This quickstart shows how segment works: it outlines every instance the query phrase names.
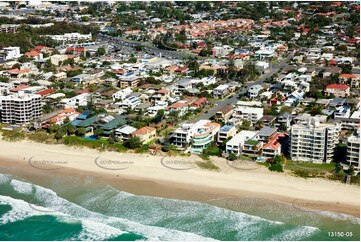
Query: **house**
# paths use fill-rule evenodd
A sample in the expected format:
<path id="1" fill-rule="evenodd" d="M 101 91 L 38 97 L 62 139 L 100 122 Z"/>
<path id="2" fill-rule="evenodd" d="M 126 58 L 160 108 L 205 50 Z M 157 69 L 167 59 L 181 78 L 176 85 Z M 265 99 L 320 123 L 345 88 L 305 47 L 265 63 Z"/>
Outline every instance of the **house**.
<path id="1" fill-rule="evenodd" d="M 17 59 L 17 58 L 21 57 L 20 51 L 20 47 L 7 47 L 0 50 L 0 60 L 6 61 L 9 60 Z"/>
<path id="2" fill-rule="evenodd" d="M 65 72 L 61 72 L 57 73 L 53 75 L 54 77 L 54 81 L 56 82 L 61 80 L 67 78 L 67 73 Z"/>
<path id="3" fill-rule="evenodd" d="M 235 126 L 231 125 L 225 125 L 221 127 L 218 134 L 217 141 L 219 143 L 221 143 L 229 138 L 235 136 L 237 132 L 237 128 Z"/>
<path id="4" fill-rule="evenodd" d="M 50 60 L 52 64 L 57 66 L 62 62 L 68 59 L 68 56 L 66 55 L 61 55 L 58 54 L 50 56 Z"/>
<path id="5" fill-rule="evenodd" d="M 244 143 L 242 150 L 242 155 L 249 157 L 254 158 L 260 157 L 262 153 L 262 149 L 264 144 L 264 142 L 256 139 L 254 139 L 253 138 L 248 140 Z"/>
<path id="6" fill-rule="evenodd" d="M 250 87 L 249 88 L 247 92 L 249 97 L 253 99 L 257 97 L 258 97 L 259 93 L 262 89 L 262 86 L 260 85 L 254 85 Z"/>
<path id="7" fill-rule="evenodd" d="M 235 49 L 227 45 L 223 45 L 225 46 L 217 46 L 212 49 L 212 55 L 215 57 L 224 57 L 231 53 L 230 52 L 234 50 Z"/>
<path id="8" fill-rule="evenodd" d="M 86 93 L 85 93 L 78 95 L 71 98 L 67 98 L 60 100 L 59 105 L 64 107 L 65 108 L 78 108 L 79 106 L 83 106 L 83 107 L 87 106 L 88 102 L 89 97 L 90 99 L 90 94 Z"/>
<path id="9" fill-rule="evenodd" d="M 169 97 L 170 99 L 170 91 L 165 89 L 161 89 L 154 92 L 154 93 L 150 98 L 151 102 L 155 103 L 157 101 L 164 101 L 168 99 Z"/>
<path id="10" fill-rule="evenodd" d="M 234 109 L 232 105 L 227 105 L 221 108 L 216 112 L 214 117 L 217 122 L 222 121 L 226 124 L 231 117 L 233 113 Z"/>
<path id="11" fill-rule="evenodd" d="M 56 124 L 60 125 L 64 124 L 64 122 L 67 118 L 70 122 L 71 121 L 75 120 L 80 113 L 75 110 L 77 109 L 73 108 L 68 108 L 58 111 L 54 112 L 55 115 L 53 115 L 44 120 L 43 120 L 42 124 L 43 126 L 46 125 Z"/>
<path id="12" fill-rule="evenodd" d="M 111 96 L 113 100 L 114 101 L 119 100 L 123 100 L 129 95 L 133 92 L 131 88 L 128 87 L 128 88 L 123 89 L 119 91 L 113 93 Z"/>
<path id="13" fill-rule="evenodd" d="M 226 143 L 226 153 L 229 154 L 235 154 L 236 156 L 240 156 L 242 152 L 242 148 L 243 148 L 245 142 L 255 136 L 257 132 L 253 131 L 242 130 L 242 131 L 237 134 L 231 139 Z"/>
<path id="14" fill-rule="evenodd" d="M 166 114 L 168 115 L 173 112 L 178 112 L 178 116 L 182 116 L 189 110 L 188 105 L 186 101 L 178 101 L 169 106 L 164 109 Z"/>
<path id="15" fill-rule="evenodd" d="M 227 95 L 229 94 L 229 85 L 223 84 L 224 85 L 220 85 L 213 90 L 213 94 L 214 98 L 223 98 Z"/>
<path id="16" fill-rule="evenodd" d="M 263 124 L 265 126 L 274 126 L 275 123 L 277 119 L 277 117 L 272 115 L 264 115 L 260 120 Z"/>
<path id="17" fill-rule="evenodd" d="M 351 88 L 360 88 L 360 77 L 358 75 L 350 74 L 341 74 L 339 77 L 340 83 L 342 84 L 346 84 L 351 86 Z"/>
<path id="18" fill-rule="evenodd" d="M 120 85 L 119 83 L 120 88 L 125 88 L 129 87 L 133 88 L 138 86 L 138 84 L 141 80 L 141 77 L 137 76 L 122 76 L 120 79 Z"/>
<path id="19" fill-rule="evenodd" d="M 325 93 L 327 93 L 329 95 L 333 95 L 337 97 L 348 97 L 350 94 L 350 87 L 344 84 L 331 84 L 327 86 L 326 87 Z"/>
<path id="20" fill-rule="evenodd" d="M 292 115 L 292 114 L 287 112 L 283 112 L 277 117 L 277 121 L 276 126 L 279 127 L 283 126 L 287 128 L 286 129 L 285 131 L 289 129 L 291 127 Z"/>
<path id="21" fill-rule="evenodd" d="M 135 107 L 141 103 L 141 101 L 138 97 L 132 96 L 126 98 L 120 102 L 116 103 L 117 104 L 119 105 L 119 108 L 123 109 L 127 109 L 129 108 L 133 110 L 135 109 Z"/>
<path id="22" fill-rule="evenodd" d="M 260 120 L 263 116 L 263 108 L 244 107 L 239 107 L 235 109 L 233 115 L 234 118 L 242 120 L 246 120 L 252 122 L 252 124 L 256 124 L 258 120 Z"/>
<path id="23" fill-rule="evenodd" d="M 206 105 L 207 101 L 207 98 L 203 97 L 204 98 L 200 98 L 190 104 L 190 109 L 195 109 L 202 108 Z"/>
<path id="24" fill-rule="evenodd" d="M 277 128 L 273 128 L 265 126 L 256 134 L 255 139 L 262 141 L 266 143 L 267 142 L 276 134 L 277 134 Z"/>
<path id="25" fill-rule="evenodd" d="M 346 99 L 342 98 L 339 98 L 337 97 L 333 99 L 332 100 L 329 104 L 329 106 L 328 104 L 329 108 L 334 108 L 342 106 L 346 103 Z"/>
<path id="26" fill-rule="evenodd" d="M 336 109 L 333 114 L 335 119 L 340 118 L 350 118 L 351 114 L 351 108 L 348 106 L 339 106 L 341 107 L 336 107 Z"/>
<path id="27" fill-rule="evenodd" d="M 282 133 L 278 133 L 273 136 L 272 137 L 268 142 L 263 145 L 262 150 L 262 155 L 263 157 L 272 158 L 276 156 L 277 155 L 281 155 L 282 149 L 282 147 L 281 140 L 285 140 L 286 136 L 286 134 Z"/>
<path id="28" fill-rule="evenodd" d="M 125 125 L 121 127 L 116 129 L 115 132 L 116 137 L 117 137 L 122 140 L 124 141 L 130 138 L 131 138 L 133 131 L 134 133 L 137 129 L 133 127 L 128 125 Z"/>
<path id="29" fill-rule="evenodd" d="M 83 120 L 78 120 L 78 116 L 77 119 L 73 121 L 73 124 L 78 128 L 85 128 L 87 132 L 93 132 L 98 129 L 103 131 L 102 135 L 105 136 L 111 136 L 118 127 L 125 125 L 126 121 L 124 118 L 118 115 L 100 114 L 93 116 L 87 118 Z"/>
<path id="30" fill-rule="evenodd" d="M 192 84 L 191 79 L 187 78 L 184 78 L 179 81 L 175 90 L 175 95 L 182 95 L 184 91 L 188 92 L 192 87 Z"/>
<path id="31" fill-rule="evenodd" d="M 135 137 L 139 137 L 140 141 L 144 144 L 148 143 L 156 137 L 156 128 L 147 126 L 146 126 L 132 132 L 132 135 Z"/>

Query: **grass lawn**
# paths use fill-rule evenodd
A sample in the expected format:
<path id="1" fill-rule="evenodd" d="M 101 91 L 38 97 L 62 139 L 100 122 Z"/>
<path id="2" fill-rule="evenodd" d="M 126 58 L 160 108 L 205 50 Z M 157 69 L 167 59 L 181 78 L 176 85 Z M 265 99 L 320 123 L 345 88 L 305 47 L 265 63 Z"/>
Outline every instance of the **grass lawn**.
<path id="1" fill-rule="evenodd" d="M 314 169 L 327 171 L 331 171 L 335 170 L 335 164 L 337 163 L 332 162 L 329 164 L 323 163 L 325 164 L 319 164 L 304 162 L 296 162 L 289 160 L 288 160 L 286 165 L 285 168 L 288 169 L 295 170 L 304 168 L 307 169 L 311 170 Z"/>

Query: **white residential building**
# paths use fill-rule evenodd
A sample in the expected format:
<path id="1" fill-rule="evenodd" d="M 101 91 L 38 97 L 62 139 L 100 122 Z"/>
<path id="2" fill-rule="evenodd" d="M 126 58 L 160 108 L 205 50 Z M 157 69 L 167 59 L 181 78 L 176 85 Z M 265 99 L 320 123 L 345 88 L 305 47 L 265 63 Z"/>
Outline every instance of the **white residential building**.
<path id="1" fill-rule="evenodd" d="M 3 48 L 0 52 L 0 59 L 7 60 L 17 59 L 17 58 L 21 57 L 20 51 L 20 47 L 5 47 L 7 48 Z"/>
<path id="2" fill-rule="evenodd" d="M 125 109 L 129 108 L 133 110 L 134 110 L 135 107 L 141 103 L 141 101 L 138 97 L 132 96 L 127 98 L 126 98 L 121 102 L 115 104 L 119 104 L 119 107 L 123 109 Z"/>
<path id="3" fill-rule="evenodd" d="M 207 148 L 213 141 L 215 141 L 217 135 L 220 129 L 220 124 L 212 122 L 208 120 L 201 120 L 196 123 L 196 131 L 192 139 L 192 143 L 190 152 L 193 154 L 202 154 L 203 150 Z"/>
<path id="4" fill-rule="evenodd" d="M 213 90 L 213 94 L 215 98 L 222 98 L 226 96 L 227 94 L 228 96 L 229 90 L 229 85 L 223 84 L 225 85 L 220 85 Z"/>
<path id="5" fill-rule="evenodd" d="M 255 85 L 251 86 L 248 90 L 248 96 L 253 99 L 254 98 L 258 97 L 259 93 L 262 89 L 262 86 L 260 85 Z"/>
<path id="6" fill-rule="evenodd" d="M 294 124 L 291 129 L 291 138 L 290 149 L 291 159 L 295 161 L 302 161 L 316 163 L 322 163 L 324 162 L 329 163 L 332 161 L 334 154 L 334 150 L 338 142 L 338 138 L 341 127 L 341 125 L 337 123 L 335 124 L 321 124 L 317 118 L 313 117 L 309 119 L 308 124 Z"/>
<path id="7" fill-rule="evenodd" d="M 230 154 L 232 153 L 238 156 L 240 156 L 242 152 L 242 148 L 247 140 L 251 139 L 258 133 L 254 131 L 250 131 L 244 130 L 237 134 L 231 139 L 226 143 L 226 153 Z"/>
<path id="8" fill-rule="evenodd" d="M 254 124 L 260 119 L 263 117 L 263 108 L 244 107 L 239 107 L 235 109 L 232 117 L 238 119 L 250 121 Z"/>
<path id="9" fill-rule="evenodd" d="M 25 94 L 21 90 L 19 92 L 13 95 L 6 96 L 2 96 L 0 100 L 1 102 L 1 118 L 3 123 L 17 124 L 21 124 L 28 123 L 32 121 L 41 116 L 42 112 L 41 101 L 41 95 L 33 94 Z"/>
<path id="10" fill-rule="evenodd" d="M 221 126 L 217 123 L 213 123 L 209 120 L 201 120 L 195 123 L 187 123 L 183 124 L 177 129 L 173 133 L 170 138 L 171 143 L 176 146 L 181 148 L 185 148 L 192 143 L 191 150 L 192 153 L 199 153 L 213 141 L 215 140 L 215 137 L 219 130 Z"/>
<path id="11" fill-rule="evenodd" d="M 356 169 L 354 170 L 360 171 L 360 158 L 361 160 L 360 153 L 360 129 L 358 129 L 356 134 L 353 135 L 348 138 L 347 147 L 347 165 L 351 166 L 351 165 Z"/>
<path id="12" fill-rule="evenodd" d="M 60 105 L 64 107 L 65 108 L 78 108 L 79 106 L 83 106 L 83 107 L 87 106 L 89 98 L 90 99 L 91 94 L 87 93 L 82 93 L 82 94 L 75 96 L 71 98 L 67 98 L 63 99 L 60 101 Z"/>
<path id="13" fill-rule="evenodd" d="M 47 35 L 51 38 L 56 41 L 69 41 L 86 40 L 90 40 L 92 39 L 92 35 L 91 33 L 87 34 L 71 33 L 66 33 L 62 35 Z"/>
<path id="14" fill-rule="evenodd" d="M 223 45 L 225 46 L 217 46 L 212 49 L 212 55 L 215 57 L 222 57 L 226 56 L 231 53 L 230 52 L 234 50 L 235 49 L 227 45 Z"/>
<path id="15" fill-rule="evenodd" d="M 127 96 L 133 92 L 131 88 L 128 87 L 128 88 L 123 89 L 113 94 L 112 93 L 112 97 L 113 101 L 120 100 L 118 99 L 123 100 L 127 97 L 125 96 Z"/>

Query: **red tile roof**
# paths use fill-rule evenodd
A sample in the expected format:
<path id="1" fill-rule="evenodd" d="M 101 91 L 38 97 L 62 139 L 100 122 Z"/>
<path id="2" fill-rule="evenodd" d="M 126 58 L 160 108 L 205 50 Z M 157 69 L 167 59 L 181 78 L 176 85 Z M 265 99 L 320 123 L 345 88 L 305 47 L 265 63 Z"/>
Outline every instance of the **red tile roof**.
<path id="1" fill-rule="evenodd" d="M 134 135 L 144 135 L 155 130 L 156 130 L 156 128 L 147 126 L 143 127 L 131 133 Z"/>
<path id="2" fill-rule="evenodd" d="M 13 89 L 10 90 L 13 91 L 14 91 L 14 92 L 23 90 L 24 89 L 31 87 L 27 85 L 22 85 L 20 86 L 19 86 Z"/>
<path id="3" fill-rule="evenodd" d="M 338 77 L 343 78 L 349 78 L 354 79 L 352 78 L 356 78 L 358 77 L 352 74 L 342 74 Z"/>
<path id="4" fill-rule="evenodd" d="M 342 84 L 331 84 L 327 86 L 326 89 L 343 89 L 345 90 L 349 88 L 349 86 Z"/>
<path id="5" fill-rule="evenodd" d="M 55 90 L 53 89 L 48 89 L 44 90 L 36 93 L 42 96 L 55 92 Z"/>
<path id="6" fill-rule="evenodd" d="M 207 101 L 207 98 L 203 97 L 204 98 L 201 98 L 197 100 L 192 103 L 192 106 L 198 106 Z"/>

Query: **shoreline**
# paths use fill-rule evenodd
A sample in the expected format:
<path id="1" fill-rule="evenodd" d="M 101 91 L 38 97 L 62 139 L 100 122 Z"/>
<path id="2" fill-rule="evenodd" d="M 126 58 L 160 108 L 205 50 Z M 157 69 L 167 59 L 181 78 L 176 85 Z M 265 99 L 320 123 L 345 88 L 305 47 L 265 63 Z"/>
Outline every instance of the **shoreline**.
<path id="1" fill-rule="evenodd" d="M 103 152 L 87 148 L 70 147 L 63 145 L 50 145 L 28 141 L 10 142 L 0 140 L 0 165 L 4 168 L 13 167 L 25 173 L 30 177 L 35 177 L 35 174 L 56 173 L 89 174 L 101 177 L 115 187 L 127 192 L 137 195 L 145 195 L 186 200 L 198 201 L 212 204 L 213 199 L 239 199 L 251 197 L 277 201 L 291 204 L 301 209 L 311 209 L 336 212 L 359 217 L 360 213 L 360 191 L 358 186 L 344 184 L 319 178 L 305 179 L 296 177 L 283 173 L 275 173 L 262 166 L 251 164 L 243 164 L 242 169 L 237 169 L 226 164 L 225 159 L 212 157 L 214 164 L 220 167 L 220 171 L 211 171 L 193 167 L 194 162 L 202 160 L 197 156 L 182 156 L 172 157 L 173 161 L 177 160 L 178 162 L 169 163 L 172 169 L 166 167 L 162 156 L 157 156 L 129 153 Z M 43 165 L 41 161 L 52 162 L 52 165 Z"/>

